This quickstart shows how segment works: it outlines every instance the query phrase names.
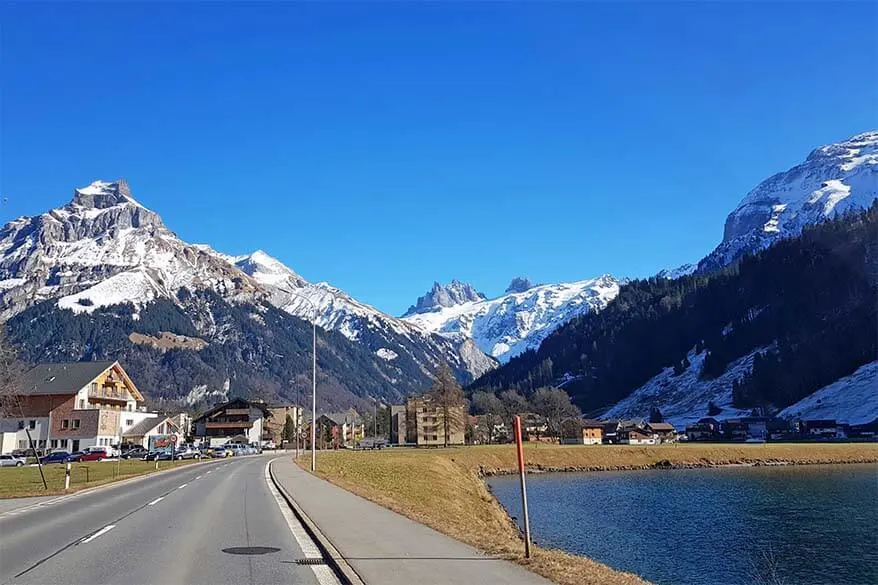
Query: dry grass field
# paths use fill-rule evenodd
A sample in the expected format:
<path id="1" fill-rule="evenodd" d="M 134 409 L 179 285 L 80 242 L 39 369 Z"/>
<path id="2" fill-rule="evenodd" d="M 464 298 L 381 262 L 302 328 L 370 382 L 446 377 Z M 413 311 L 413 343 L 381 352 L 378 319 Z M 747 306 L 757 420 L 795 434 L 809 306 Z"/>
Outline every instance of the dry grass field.
<path id="1" fill-rule="evenodd" d="M 348 490 L 491 554 L 504 556 L 562 585 L 645 583 L 638 576 L 617 571 L 593 560 L 559 551 L 536 547 L 531 559 L 525 559 L 518 528 L 486 487 L 482 475 L 515 472 L 516 461 L 514 447 L 509 444 L 441 449 L 417 449 L 397 448 L 378 451 L 318 452 L 318 475 Z M 531 471 L 569 471 L 635 469 L 658 467 L 705 467 L 721 465 L 853 463 L 878 462 L 878 444 L 685 444 L 650 446 L 568 446 L 530 444 L 525 447 L 525 458 Z"/>

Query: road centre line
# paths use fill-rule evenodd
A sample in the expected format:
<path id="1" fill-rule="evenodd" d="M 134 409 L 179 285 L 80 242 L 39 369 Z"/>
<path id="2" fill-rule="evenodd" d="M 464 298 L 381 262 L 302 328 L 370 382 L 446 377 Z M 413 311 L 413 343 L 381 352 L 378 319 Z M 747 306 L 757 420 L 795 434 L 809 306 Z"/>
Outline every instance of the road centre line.
<path id="1" fill-rule="evenodd" d="M 84 544 L 88 543 L 113 529 L 116 525 L 108 525 L 98 531 L 90 536 L 86 537 L 85 539 L 81 540 L 79 544 Z"/>
<path id="2" fill-rule="evenodd" d="M 164 499 L 164 496 L 161 496 L 152 501 L 147 504 L 148 506 L 152 506 Z"/>
<path id="3" fill-rule="evenodd" d="M 185 483 L 181 485 L 176 489 L 181 489 L 185 488 L 188 484 L 189 483 Z"/>

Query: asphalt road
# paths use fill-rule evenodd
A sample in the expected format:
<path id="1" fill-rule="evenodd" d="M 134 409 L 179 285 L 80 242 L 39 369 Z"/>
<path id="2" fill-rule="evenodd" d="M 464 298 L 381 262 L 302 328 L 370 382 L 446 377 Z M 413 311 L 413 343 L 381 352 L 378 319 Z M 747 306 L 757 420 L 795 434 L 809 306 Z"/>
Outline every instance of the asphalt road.
<path id="1" fill-rule="evenodd" d="M 317 574 L 327 583 L 326 567 L 301 566 L 295 562 L 307 556 L 301 548 L 311 549 L 310 543 L 299 544 L 302 534 L 289 515 L 282 512 L 266 480 L 265 467 L 271 457 L 261 456 L 211 462 L 85 494 L 48 506 L 35 508 L 13 515 L 0 517 L 0 583 L 61 584 L 207 584 L 318 584 Z"/>

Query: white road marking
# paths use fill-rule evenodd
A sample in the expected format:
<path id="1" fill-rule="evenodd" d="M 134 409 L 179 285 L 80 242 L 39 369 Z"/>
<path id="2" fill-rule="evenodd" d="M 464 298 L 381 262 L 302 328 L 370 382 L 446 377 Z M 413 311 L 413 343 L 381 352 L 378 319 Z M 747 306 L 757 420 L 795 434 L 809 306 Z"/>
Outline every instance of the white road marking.
<path id="1" fill-rule="evenodd" d="M 152 501 L 147 504 L 148 506 L 152 506 L 164 499 L 164 496 L 162 496 Z"/>
<path id="2" fill-rule="evenodd" d="M 205 473 L 208 474 L 212 473 L 212 470 L 210 470 Z"/>
<path id="3" fill-rule="evenodd" d="M 293 515 L 292 511 L 275 486 L 271 479 L 269 470 L 270 460 L 264 467 L 264 474 L 269 490 L 280 508 L 281 513 L 296 541 L 306 558 L 322 558 L 322 554 L 303 527 Z M 311 568 L 317 580 L 320 585 L 340 585 L 339 581 L 328 565 L 312 565 Z"/>
<path id="4" fill-rule="evenodd" d="M 203 477 L 200 475 L 196 477 L 195 480 L 201 479 Z"/>
<path id="5" fill-rule="evenodd" d="M 186 487 L 189 484 L 185 483 L 181 485 L 176 489 L 182 489 Z"/>
<path id="6" fill-rule="evenodd" d="M 116 525 L 108 525 L 98 531 L 90 536 L 85 538 L 86 539 L 81 540 L 79 544 L 84 544 L 88 543 L 113 529 Z"/>

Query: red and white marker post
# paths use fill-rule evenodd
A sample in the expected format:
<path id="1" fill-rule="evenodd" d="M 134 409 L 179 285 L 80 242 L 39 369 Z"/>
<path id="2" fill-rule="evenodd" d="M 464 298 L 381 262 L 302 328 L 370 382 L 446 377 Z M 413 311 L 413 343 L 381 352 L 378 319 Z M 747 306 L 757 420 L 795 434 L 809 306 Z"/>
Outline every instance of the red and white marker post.
<path id="1" fill-rule="evenodd" d="M 525 466 L 523 450 L 521 423 L 520 416 L 514 416 L 514 433 L 517 452 L 517 457 L 519 472 L 522 503 L 523 521 L 525 540 L 525 558 L 531 558 L 531 539 L 527 501 L 527 495 L 525 475 Z"/>

